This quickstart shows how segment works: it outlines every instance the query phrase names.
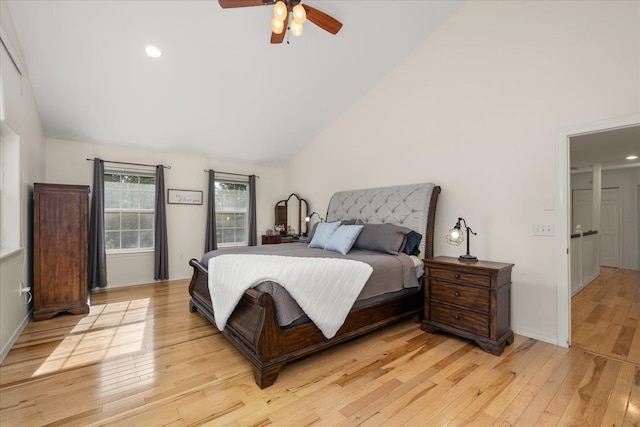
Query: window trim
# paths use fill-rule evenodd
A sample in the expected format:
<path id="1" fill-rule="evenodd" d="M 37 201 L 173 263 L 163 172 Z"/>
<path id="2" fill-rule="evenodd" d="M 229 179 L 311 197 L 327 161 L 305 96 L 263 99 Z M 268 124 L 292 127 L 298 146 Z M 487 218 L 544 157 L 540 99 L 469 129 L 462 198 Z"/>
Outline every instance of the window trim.
<path id="1" fill-rule="evenodd" d="M 21 137 L 3 120 L 0 124 L 0 229 L 0 259 L 6 258 L 24 249 L 23 197 L 21 189 Z"/>
<path id="2" fill-rule="evenodd" d="M 105 190 L 105 201 L 104 214 L 111 213 L 153 213 L 154 217 L 154 222 L 152 230 L 153 234 L 153 245 L 150 247 L 125 248 L 109 249 L 105 247 L 105 252 L 107 256 L 114 255 L 138 254 L 151 253 L 155 252 L 155 203 L 153 209 L 110 209 L 106 207 L 106 187 Z M 141 177 L 149 177 L 154 178 L 154 199 L 157 191 L 157 185 L 155 181 L 155 175 L 153 172 L 124 168 L 112 168 L 105 168 L 104 175 L 131 175 Z M 114 230 L 106 230 L 106 219 L 105 222 L 105 244 L 106 242 L 106 235 L 108 231 L 116 231 Z M 122 233 L 122 227 L 118 230 Z M 137 229 L 138 233 L 141 229 Z"/>
<path id="3" fill-rule="evenodd" d="M 217 234 L 220 228 L 216 219 L 216 242 L 218 248 L 247 247 L 249 243 L 249 238 L 248 234 L 249 228 L 249 207 L 250 193 L 251 189 L 248 181 L 236 179 L 224 179 L 216 178 L 214 183 L 240 184 L 245 185 L 247 195 L 245 207 L 245 211 L 218 211 L 218 205 L 216 202 L 214 215 L 225 213 L 244 213 L 245 215 L 244 227 L 245 233 L 245 239 L 241 242 L 237 242 L 223 243 L 218 241 Z"/>

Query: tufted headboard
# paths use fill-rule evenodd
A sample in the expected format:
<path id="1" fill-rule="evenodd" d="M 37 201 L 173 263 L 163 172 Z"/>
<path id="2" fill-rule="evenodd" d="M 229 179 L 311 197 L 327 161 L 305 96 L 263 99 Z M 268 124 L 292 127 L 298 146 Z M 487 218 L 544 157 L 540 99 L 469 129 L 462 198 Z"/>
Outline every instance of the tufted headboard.
<path id="1" fill-rule="evenodd" d="M 423 236 L 419 246 L 421 257 L 433 257 L 433 236 L 437 198 L 441 188 L 432 183 L 415 184 L 336 192 L 330 200 L 326 218 L 327 222 L 351 219 L 358 219 L 366 223 L 389 223 L 407 227 L 419 233 Z"/>

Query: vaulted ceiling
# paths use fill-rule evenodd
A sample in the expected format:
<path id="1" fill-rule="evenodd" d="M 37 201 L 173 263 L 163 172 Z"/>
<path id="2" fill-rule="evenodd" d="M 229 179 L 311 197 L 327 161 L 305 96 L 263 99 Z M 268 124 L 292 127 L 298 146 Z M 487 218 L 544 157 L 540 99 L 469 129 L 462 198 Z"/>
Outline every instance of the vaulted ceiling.
<path id="1" fill-rule="evenodd" d="M 376 0 L 340 1 L 302 0 L 345 24 L 337 35 L 331 35 L 310 23 L 304 24 L 304 36 L 290 36 L 280 45 L 270 45 L 272 6 L 222 9 L 216 0 L 178 1 L 103 1 L 13 0 L 8 3 L 23 59 L 31 81 L 46 135 L 52 138 L 183 153 L 263 165 L 283 165 L 310 142 L 453 14 L 463 2 L 451 1 L 386 1 Z M 145 45 L 152 43 L 162 50 L 162 56 L 154 60 L 145 54 Z"/>

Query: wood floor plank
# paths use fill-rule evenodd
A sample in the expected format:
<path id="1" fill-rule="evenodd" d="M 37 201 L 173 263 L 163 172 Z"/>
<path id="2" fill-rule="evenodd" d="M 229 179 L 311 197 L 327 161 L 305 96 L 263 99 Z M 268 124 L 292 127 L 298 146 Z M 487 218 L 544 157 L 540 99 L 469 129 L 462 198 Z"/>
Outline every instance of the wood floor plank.
<path id="1" fill-rule="evenodd" d="M 574 324 L 575 345 L 569 350 L 517 335 L 500 357 L 483 352 L 474 342 L 442 332 L 432 334 L 421 331 L 417 319 L 410 319 L 286 366 L 273 386 L 262 390 L 255 385 L 249 361 L 200 314 L 188 312 L 187 280 L 105 290 L 92 294 L 92 305 L 89 315 L 59 316 L 49 320 L 29 323 L 0 367 L 0 425 L 21 426 L 184 425 L 245 426 L 290 425 L 348 426 L 465 425 L 586 425 L 595 422 L 605 425 L 638 425 L 640 414 L 640 294 L 637 273 L 605 268 L 602 277 L 573 298 L 587 296 L 575 303 L 572 318 L 596 323 Z"/>

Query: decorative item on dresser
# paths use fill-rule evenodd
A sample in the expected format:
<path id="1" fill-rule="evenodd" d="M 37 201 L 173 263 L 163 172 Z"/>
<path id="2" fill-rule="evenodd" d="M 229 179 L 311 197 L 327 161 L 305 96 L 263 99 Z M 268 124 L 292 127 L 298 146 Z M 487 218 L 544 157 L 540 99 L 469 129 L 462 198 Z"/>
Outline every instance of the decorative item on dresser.
<path id="1" fill-rule="evenodd" d="M 501 354 L 505 345 L 513 343 L 514 336 L 510 326 L 510 296 L 512 264 L 483 261 L 470 262 L 451 257 L 437 257 L 425 260 L 425 272 L 427 280 L 425 286 L 424 320 L 422 322 L 422 331 L 434 332 L 440 329 L 473 340 L 487 352 L 497 355 Z"/>
<path id="2" fill-rule="evenodd" d="M 84 185 L 67 185 L 34 183 L 34 305 L 33 320 L 45 320 L 63 312 L 75 314 L 84 314 L 89 312 L 88 274 L 88 199 L 89 187 Z"/>

